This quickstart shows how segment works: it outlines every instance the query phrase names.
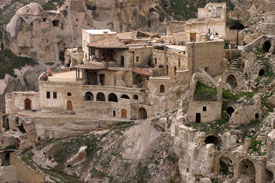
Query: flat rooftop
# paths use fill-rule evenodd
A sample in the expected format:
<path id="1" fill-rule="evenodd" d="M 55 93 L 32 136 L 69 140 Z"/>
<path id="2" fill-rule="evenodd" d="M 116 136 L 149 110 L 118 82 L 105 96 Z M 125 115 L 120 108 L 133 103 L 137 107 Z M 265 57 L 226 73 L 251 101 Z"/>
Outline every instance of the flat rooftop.
<path id="1" fill-rule="evenodd" d="M 83 28 L 84 31 L 90 34 L 97 35 L 106 33 L 109 34 L 116 34 L 116 32 L 112 32 L 111 30 L 107 29 L 94 29 L 84 30 Z"/>
<path id="2" fill-rule="evenodd" d="M 68 72 L 57 73 L 53 73 L 53 75 L 48 77 L 48 80 L 54 82 L 75 82 L 76 80 L 76 71 L 66 71 Z M 81 71 L 80 74 L 82 74 Z"/>

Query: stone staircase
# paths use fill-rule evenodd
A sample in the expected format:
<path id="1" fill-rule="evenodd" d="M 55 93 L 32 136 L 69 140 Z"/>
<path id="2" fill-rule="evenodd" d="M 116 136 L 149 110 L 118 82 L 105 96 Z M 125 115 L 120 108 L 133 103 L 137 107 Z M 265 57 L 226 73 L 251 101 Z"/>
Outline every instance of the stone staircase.
<path id="1" fill-rule="evenodd" d="M 244 67 L 242 63 L 242 61 L 239 57 L 238 59 L 236 59 L 228 61 L 229 63 L 229 68 L 233 70 L 239 71 L 243 71 Z"/>

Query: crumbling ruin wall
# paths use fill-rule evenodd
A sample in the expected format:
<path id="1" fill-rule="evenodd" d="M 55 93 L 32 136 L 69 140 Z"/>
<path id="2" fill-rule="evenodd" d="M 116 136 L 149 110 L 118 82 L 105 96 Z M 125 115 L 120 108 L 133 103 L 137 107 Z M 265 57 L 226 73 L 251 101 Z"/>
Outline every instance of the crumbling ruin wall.
<path id="1" fill-rule="evenodd" d="M 26 183 L 44 183 L 45 181 L 45 175 L 39 172 L 37 172 L 28 166 L 25 162 L 21 160 L 19 156 L 14 153 L 11 153 L 10 156 L 11 165 L 15 166 L 16 167 L 16 171 L 18 179 L 19 182 Z"/>
<path id="2" fill-rule="evenodd" d="M 16 171 L 16 167 L 14 166 L 2 166 L 1 168 L 1 162 L 0 164 L 0 182 L 7 183 L 18 183 Z"/>

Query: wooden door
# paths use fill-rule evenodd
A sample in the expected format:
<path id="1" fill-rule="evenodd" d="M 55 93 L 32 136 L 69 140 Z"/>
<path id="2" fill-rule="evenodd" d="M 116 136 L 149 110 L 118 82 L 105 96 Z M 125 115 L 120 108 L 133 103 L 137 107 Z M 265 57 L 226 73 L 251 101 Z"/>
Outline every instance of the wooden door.
<path id="1" fill-rule="evenodd" d="M 70 100 L 68 101 L 67 102 L 67 110 L 72 110 L 72 101 Z"/>
<path id="2" fill-rule="evenodd" d="M 25 110 L 31 110 L 31 101 L 28 97 L 25 101 Z"/>
<path id="3" fill-rule="evenodd" d="M 196 42 L 196 33 L 190 33 L 190 42 Z"/>
<path id="4" fill-rule="evenodd" d="M 230 52 L 226 52 L 225 57 L 225 58 L 229 60 L 230 58 Z"/>
<path id="5" fill-rule="evenodd" d="M 126 119 L 127 117 L 127 110 L 126 109 L 122 109 L 121 112 L 121 118 Z"/>

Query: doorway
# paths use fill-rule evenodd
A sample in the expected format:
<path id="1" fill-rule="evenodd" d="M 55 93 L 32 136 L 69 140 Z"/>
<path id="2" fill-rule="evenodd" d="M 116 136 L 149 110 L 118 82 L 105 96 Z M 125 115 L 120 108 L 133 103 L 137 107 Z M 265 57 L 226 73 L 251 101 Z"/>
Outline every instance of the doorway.
<path id="1" fill-rule="evenodd" d="M 27 99 L 25 99 L 24 103 L 25 101 L 25 110 L 31 110 L 31 101 L 28 97 Z"/>
<path id="2" fill-rule="evenodd" d="M 196 33 L 190 33 L 190 42 L 196 42 Z"/>
<path id="3" fill-rule="evenodd" d="M 122 109 L 121 112 L 121 118 L 126 119 L 127 117 L 127 110 L 126 109 Z"/>
<path id="4" fill-rule="evenodd" d="M 68 101 L 67 102 L 67 110 L 72 110 L 72 101 L 70 100 Z"/>
<path id="5" fill-rule="evenodd" d="M 99 75 L 100 85 L 104 85 L 105 83 L 104 84 L 105 80 L 105 74 L 101 74 Z"/>
<path id="6" fill-rule="evenodd" d="M 124 67 L 124 56 L 121 56 L 121 67 Z"/>
<path id="7" fill-rule="evenodd" d="M 196 123 L 201 123 L 201 113 L 196 113 Z"/>

